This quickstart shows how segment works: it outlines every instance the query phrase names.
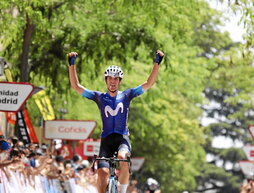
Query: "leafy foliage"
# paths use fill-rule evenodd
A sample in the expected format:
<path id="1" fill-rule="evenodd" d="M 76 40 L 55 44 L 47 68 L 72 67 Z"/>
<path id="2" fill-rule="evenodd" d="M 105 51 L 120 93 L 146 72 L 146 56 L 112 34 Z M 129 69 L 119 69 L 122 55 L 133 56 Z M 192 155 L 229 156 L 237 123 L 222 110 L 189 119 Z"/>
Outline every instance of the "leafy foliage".
<path id="1" fill-rule="evenodd" d="M 146 160 L 139 179 L 142 184 L 147 177 L 154 176 L 162 185 L 163 192 L 181 192 L 185 190 L 193 191 L 197 185 L 202 186 L 206 182 L 214 179 L 219 182 L 223 181 L 224 186 L 218 186 L 221 192 L 235 192 L 240 183 L 240 179 L 227 173 L 222 169 L 205 163 L 205 148 L 208 153 L 219 153 L 219 158 L 228 161 L 237 161 L 243 156 L 239 153 L 235 154 L 233 150 L 220 152 L 212 148 L 209 143 L 212 137 L 221 134 L 237 139 L 245 140 L 244 126 L 250 123 L 253 89 L 252 68 L 250 64 L 253 59 L 248 51 L 240 53 L 238 44 L 232 43 L 227 33 L 220 33 L 217 26 L 221 25 L 220 20 L 221 14 L 209 8 L 207 2 L 198 0 L 184 1 L 160 0 L 156 1 L 112 0 L 71 1 L 67 0 L 22 1 L 16 0 L 2 0 L 0 4 L 1 42 L 2 47 L 1 54 L 11 63 L 16 81 L 28 81 L 37 86 L 44 86 L 51 98 L 58 117 L 62 116 L 58 109 L 68 108 L 68 113 L 63 117 L 67 119 L 97 120 L 97 128 L 101 127 L 99 112 L 96 105 L 90 101 L 82 98 L 70 89 L 66 54 L 71 51 L 78 51 L 77 68 L 78 74 L 81 84 L 90 89 L 104 91 L 105 87 L 103 71 L 108 65 L 115 64 L 119 65 L 124 69 L 125 75 L 121 86 L 122 90 L 136 86 L 144 82 L 151 71 L 155 49 L 162 49 L 166 54 L 156 84 L 153 88 L 142 96 L 134 100 L 131 106 L 129 120 L 129 125 L 134 156 L 144 156 Z M 231 122 L 221 122 L 204 129 L 199 123 L 199 119 L 202 115 L 201 107 L 204 101 L 203 90 L 207 99 L 219 101 L 225 108 L 211 110 L 205 109 L 209 116 L 213 117 L 218 113 L 222 113 Z M 40 117 L 33 101 L 29 100 L 28 107 L 34 123 L 39 125 Z M 92 137 L 98 138 L 101 130 L 97 129 Z M 31 36 L 25 36 L 29 31 Z"/>

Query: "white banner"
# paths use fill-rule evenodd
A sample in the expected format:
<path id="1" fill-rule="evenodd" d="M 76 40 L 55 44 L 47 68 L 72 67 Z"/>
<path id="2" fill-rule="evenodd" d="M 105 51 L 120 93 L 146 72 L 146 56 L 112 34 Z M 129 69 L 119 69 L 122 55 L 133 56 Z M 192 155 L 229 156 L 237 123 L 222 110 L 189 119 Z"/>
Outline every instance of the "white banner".
<path id="1" fill-rule="evenodd" d="M 4 133 L 2 134 L 5 135 L 6 127 L 6 116 L 4 112 L 0 112 L 0 132 Z"/>
<path id="2" fill-rule="evenodd" d="M 44 129 L 45 135 L 44 135 L 46 139 L 57 139 L 76 140 L 84 140 L 88 138 L 91 134 L 95 128 L 97 122 L 93 121 L 84 121 L 64 120 L 51 120 L 49 121 L 45 121 Z"/>
<path id="3" fill-rule="evenodd" d="M 29 97 L 31 94 L 34 88 L 35 87 L 31 84 L 27 83 L 22 83 L 4 82 L 0 82 L 0 111 L 6 111 L 15 112 L 19 111 L 22 106 Z"/>
<path id="4" fill-rule="evenodd" d="M 145 158 L 143 157 L 137 157 L 135 158 L 131 158 L 132 166 L 132 171 L 138 171 L 142 166 L 145 160 Z"/>
<path id="5" fill-rule="evenodd" d="M 253 125 L 249 125 L 248 128 L 249 131 L 253 139 L 254 139 L 254 126 Z"/>
<path id="6" fill-rule="evenodd" d="M 254 163 L 252 161 L 248 161 L 242 160 L 244 161 L 240 161 L 239 164 L 241 169 L 243 173 L 246 177 L 250 177 L 249 178 L 254 176 Z"/>
<path id="7" fill-rule="evenodd" d="M 247 145 L 243 147 L 243 150 L 249 161 L 254 161 L 254 145 Z"/>
<path id="8" fill-rule="evenodd" d="M 85 141 L 84 144 L 84 155 L 86 156 L 90 156 L 99 155 L 100 143 L 100 141 Z"/>

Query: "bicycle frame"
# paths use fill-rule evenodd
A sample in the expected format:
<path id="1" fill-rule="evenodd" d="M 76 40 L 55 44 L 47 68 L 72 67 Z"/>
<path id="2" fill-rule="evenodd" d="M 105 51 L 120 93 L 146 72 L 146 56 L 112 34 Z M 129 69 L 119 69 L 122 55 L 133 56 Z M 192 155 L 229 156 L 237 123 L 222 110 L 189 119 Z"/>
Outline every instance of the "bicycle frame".
<path id="1" fill-rule="evenodd" d="M 117 183 L 118 181 L 115 176 L 110 176 L 107 187 L 106 193 L 117 193 L 118 192 L 117 189 Z"/>
<path id="2" fill-rule="evenodd" d="M 96 156 L 98 155 L 94 155 L 94 157 L 92 167 L 92 168 L 94 172 L 94 167 L 95 161 L 99 160 L 103 160 L 109 162 L 109 168 L 110 176 L 108 182 L 107 189 L 106 193 L 116 193 L 118 192 L 117 189 L 118 178 L 116 174 L 117 163 L 122 162 L 128 162 L 129 164 L 129 171 L 131 175 L 131 162 L 130 157 L 127 157 L 127 159 L 120 159 L 116 158 L 116 156 L 110 158 L 98 157 Z"/>

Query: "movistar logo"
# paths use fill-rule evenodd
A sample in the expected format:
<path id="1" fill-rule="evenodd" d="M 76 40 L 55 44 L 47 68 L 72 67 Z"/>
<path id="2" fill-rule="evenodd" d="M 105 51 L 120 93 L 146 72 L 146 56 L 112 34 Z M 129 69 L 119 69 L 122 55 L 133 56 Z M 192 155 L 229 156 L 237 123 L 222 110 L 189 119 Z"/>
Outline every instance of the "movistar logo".
<path id="1" fill-rule="evenodd" d="M 116 116 L 121 108 L 121 112 L 122 114 L 124 109 L 123 108 L 123 103 L 121 102 L 122 103 L 118 103 L 118 104 L 115 110 L 114 110 L 109 106 L 107 105 L 104 110 L 106 117 L 110 116 L 107 114 L 110 114 L 112 116 Z"/>

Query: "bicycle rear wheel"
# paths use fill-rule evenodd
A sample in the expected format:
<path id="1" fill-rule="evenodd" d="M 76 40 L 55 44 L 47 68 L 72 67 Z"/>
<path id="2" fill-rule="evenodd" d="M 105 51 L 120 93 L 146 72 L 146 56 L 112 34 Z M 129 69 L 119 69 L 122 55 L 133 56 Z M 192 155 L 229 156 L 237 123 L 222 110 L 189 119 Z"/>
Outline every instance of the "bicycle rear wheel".
<path id="1" fill-rule="evenodd" d="M 108 193 L 117 193 L 118 191 L 117 192 L 117 187 L 116 180 L 114 178 L 110 178 L 108 183 L 107 192 Z"/>

